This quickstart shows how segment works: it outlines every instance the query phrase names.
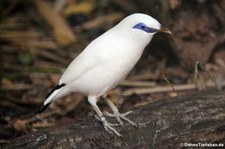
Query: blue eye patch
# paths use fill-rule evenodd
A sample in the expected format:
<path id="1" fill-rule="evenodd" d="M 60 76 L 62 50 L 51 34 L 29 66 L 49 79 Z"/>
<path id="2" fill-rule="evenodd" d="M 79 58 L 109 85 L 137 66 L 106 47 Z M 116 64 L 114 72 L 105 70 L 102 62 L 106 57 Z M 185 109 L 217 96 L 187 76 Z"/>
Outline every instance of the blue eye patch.
<path id="1" fill-rule="evenodd" d="M 148 33 L 154 33 L 158 31 L 158 30 L 151 28 L 150 28 L 143 23 L 139 23 L 137 24 L 132 28 L 137 29 L 144 31 Z"/>

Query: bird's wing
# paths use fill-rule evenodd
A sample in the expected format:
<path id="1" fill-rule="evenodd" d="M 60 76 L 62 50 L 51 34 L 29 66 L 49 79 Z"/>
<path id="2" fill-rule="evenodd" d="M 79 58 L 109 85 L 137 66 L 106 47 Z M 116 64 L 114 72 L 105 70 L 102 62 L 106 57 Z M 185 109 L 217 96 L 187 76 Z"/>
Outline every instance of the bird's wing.
<path id="1" fill-rule="evenodd" d="M 59 92 L 61 93 L 59 94 L 63 94 L 66 93 L 66 90 L 62 90 L 65 92 L 63 93 L 61 91 L 62 89 L 73 81 L 80 78 L 81 76 L 91 69 L 95 67 L 98 63 L 98 59 L 94 58 L 95 52 L 96 51 L 89 46 L 91 48 L 86 48 L 79 56 L 74 59 L 65 71 L 60 80 L 58 85 L 50 91 L 48 95 L 46 96 L 46 100 L 43 105 L 40 111 L 41 112 L 46 109 L 49 104 L 55 99 Z"/>
<path id="2" fill-rule="evenodd" d="M 61 78 L 59 82 L 59 84 L 64 84 L 62 83 L 68 84 L 75 80 L 79 79 L 81 76 L 91 69 L 93 69 L 104 61 L 102 58 L 105 58 L 111 55 L 110 50 L 111 50 L 115 48 L 113 43 L 115 43 L 116 39 L 114 33 L 112 33 L 112 30 L 110 30 L 108 31 L 97 38 L 88 45 L 83 51 L 80 55 L 73 60 L 65 71 Z"/>
<path id="3" fill-rule="evenodd" d="M 101 63 L 101 60 L 98 55 L 99 49 L 98 51 L 99 46 L 95 46 L 97 45 L 93 43 L 90 43 L 88 47 L 86 47 L 84 51 L 77 57 L 73 60 L 65 71 L 61 78 L 59 82 L 59 84 L 64 84 L 62 83 L 68 84 L 75 80 L 79 79 L 80 77 L 88 71 L 94 68 L 99 64 Z M 101 46 L 100 48 L 102 48 Z"/>

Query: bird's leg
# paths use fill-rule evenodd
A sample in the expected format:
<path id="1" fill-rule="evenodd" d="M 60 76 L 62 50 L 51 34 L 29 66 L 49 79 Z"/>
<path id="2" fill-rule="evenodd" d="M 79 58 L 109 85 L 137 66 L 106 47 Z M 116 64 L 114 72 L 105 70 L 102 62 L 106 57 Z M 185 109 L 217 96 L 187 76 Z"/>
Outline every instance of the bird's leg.
<path id="1" fill-rule="evenodd" d="M 120 114 L 116 106 L 105 96 L 103 96 L 104 99 L 111 109 L 113 113 L 113 114 L 106 112 L 104 112 L 104 115 L 109 117 L 113 117 L 117 119 L 116 120 L 120 123 L 119 124 L 123 126 L 124 125 L 121 119 L 125 120 L 126 121 L 132 125 L 135 126 L 137 126 L 137 124 L 125 117 L 128 115 L 133 113 L 133 111 L 129 111 L 125 113 L 121 114 L 121 112 Z"/>
<path id="2" fill-rule="evenodd" d="M 108 133 L 113 134 L 113 133 L 120 137 L 121 137 L 123 136 L 112 127 L 112 126 L 116 126 L 118 124 L 113 124 L 108 122 L 97 105 L 96 103 L 97 101 L 96 102 L 96 97 L 92 96 L 89 96 L 88 99 L 89 103 L 90 103 L 97 114 L 96 118 L 102 123 L 105 129 Z"/>

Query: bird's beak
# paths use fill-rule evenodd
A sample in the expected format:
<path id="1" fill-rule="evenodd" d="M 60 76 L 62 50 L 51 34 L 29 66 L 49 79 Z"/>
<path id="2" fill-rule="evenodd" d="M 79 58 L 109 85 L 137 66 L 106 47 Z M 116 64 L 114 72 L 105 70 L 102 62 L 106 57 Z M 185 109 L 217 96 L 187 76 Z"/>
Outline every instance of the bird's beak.
<path id="1" fill-rule="evenodd" d="M 171 31 L 168 29 L 162 26 L 161 27 L 161 28 L 157 31 L 166 33 L 171 34 Z"/>

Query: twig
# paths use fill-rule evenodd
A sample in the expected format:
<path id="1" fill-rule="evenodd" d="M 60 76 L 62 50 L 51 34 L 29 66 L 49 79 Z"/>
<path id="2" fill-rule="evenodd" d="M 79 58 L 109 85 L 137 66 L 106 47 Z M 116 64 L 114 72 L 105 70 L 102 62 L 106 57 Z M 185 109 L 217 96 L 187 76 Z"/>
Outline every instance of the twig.
<path id="1" fill-rule="evenodd" d="M 51 122 L 53 123 L 48 123 L 50 122 L 46 123 L 33 123 L 32 126 L 34 128 L 43 128 L 50 127 L 55 125 L 55 123 Z"/>
<path id="2" fill-rule="evenodd" d="M 86 29 L 84 30 L 89 30 L 97 28 L 99 26 L 104 23 L 104 24 L 107 23 L 111 24 L 114 23 L 120 19 L 125 15 L 121 13 L 113 13 L 115 14 L 111 14 L 99 17 L 95 19 L 82 24 L 79 26 L 74 28 L 75 30 Z"/>
<path id="3" fill-rule="evenodd" d="M 197 89 L 197 81 L 199 77 L 198 69 L 198 65 L 199 63 L 200 62 L 196 61 L 194 71 L 194 81 L 196 91 Z"/>
<path id="4" fill-rule="evenodd" d="M 157 80 L 155 79 L 159 78 L 159 76 L 160 72 L 157 70 L 154 72 L 146 72 L 139 75 L 137 75 L 129 77 L 130 80 L 151 80 L 149 79 Z"/>
<path id="5" fill-rule="evenodd" d="M 215 77 L 212 77 L 208 71 L 202 66 L 200 64 L 200 66 L 206 74 L 208 78 L 212 81 L 219 91 L 220 89 L 221 91 L 221 87 L 219 86 L 214 78 Z"/>
<path id="6" fill-rule="evenodd" d="M 123 92 L 122 95 L 125 96 L 129 96 L 135 94 L 147 94 L 156 93 L 169 92 L 171 91 L 171 87 L 169 86 L 157 86 L 159 87 L 149 88 L 135 88 L 129 89 Z M 174 89 L 177 91 L 179 91 L 194 90 L 195 88 L 195 84 L 184 84 L 180 85 L 174 85 Z M 205 84 L 209 87 L 213 87 L 215 86 L 214 83 L 210 82 L 208 82 Z M 224 80 L 221 84 L 221 87 L 225 86 L 225 82 Z"/>
<path id="7" fill-rule="evenodd" d="M 15 85 L 15 83 L 12 85 L 4 85 L 4 84 L 3 82 L 2 89 L 3 90 L 29 90 L 33 88 L 33 86 L 32 85 L 24 84 L 16 83 Z"/>
<path id="8" fill-rule="evenodd" d="M 69 61 L 63 58 L 59 55 L 57 55 L 54 53 L 50 51 L 44 50 L 36 50 L 35 52 L 37 53 L 34 53 L 43 57 L 62 64 L 67 64 L 68 62 Z"/>
<path id="9" fill-rule="evenodd" d="M 3 144 L 10 143 L 11 140 L 9 140 L 1 139 L 0 142 L 0 144 Z"/>
<path id="10" fill-rule="evenodd" d="M 170 86 L 172 90 L 176 93 L 176 91 L 173 84 L 165 77 L 162 78 L 170 85 Z"/>
<path id="11" fill-rule="evenodd" d="M 122 86 L 135 87 L 151 87 L 156 85 L 156 83 L 152 81 L 153 82 L 147 81 L 132 81 L 126 80 L 122 82 L 118 85 Z"/>
<path id="12" fill-rule="evenodd" d="M 31 123 L 38 120 L 43 119 L 47 117 L 49 117 L 57 113 L 54 111 L 50 111 L 48 112 L 47 112 L 39 114 L 27 119 L 24 119 L 24 121 L 26 124 Z"/>
<path id="13" fill-rule="evenodd" d="M 194 77 L 195 89 L 197 89 L 197 81 L 200 80 L 202 82 L 203 82 L 200 76 L 199 69 L 198 71 L 199 68 L 204 71 L 207 76 L 214 84 L 218 90 L 221 90 L 221 88 L 217 83 L 214 78 L 210 75 L 203 65 L 203 64 L 198 61 L 196 61 L 195 65 L 195 69 L 194 73 L 195 71 Z M 200 83 L 203 85 L 205 83 Z"/>

